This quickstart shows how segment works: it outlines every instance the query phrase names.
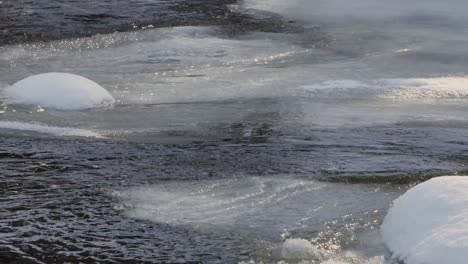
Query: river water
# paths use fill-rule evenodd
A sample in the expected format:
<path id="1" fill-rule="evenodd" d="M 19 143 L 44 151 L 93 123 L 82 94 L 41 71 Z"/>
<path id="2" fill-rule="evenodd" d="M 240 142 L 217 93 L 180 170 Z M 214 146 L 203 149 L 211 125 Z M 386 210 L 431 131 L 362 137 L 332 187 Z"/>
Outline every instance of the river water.
<path id="1" fill-rule="evenodd" d="M 468 162 L 468 39 L 464 1 L 382 1 L 356 0 L 308 1 L 250 0 L 240 1 L 89 1 L 81 4 L 70 0 L 33 2 L 0 0 L 2 18 L 0 56 L 0 85 L 3 89 L 28 76 L 45 72 L 67 72 L 82 75 L 104 86 L 116 100 L 114 107 L 74 111 L 63 111 L 35 105 L 16 105 L 2 97 L 0 111 L 0 262 L 41 263 L 240 263 L 384 263 L 385 250 L 378 229 L 392 201 L 414 184 L 434 176 L 466 173 Z"/>

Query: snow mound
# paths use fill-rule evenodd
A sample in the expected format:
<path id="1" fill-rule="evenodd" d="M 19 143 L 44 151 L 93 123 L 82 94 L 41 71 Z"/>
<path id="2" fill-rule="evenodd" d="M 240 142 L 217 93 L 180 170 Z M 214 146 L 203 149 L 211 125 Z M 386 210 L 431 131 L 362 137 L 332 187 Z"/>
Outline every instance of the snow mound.
<path id="1" fill-rule="evenodd" d="M 468 255 L 468 177 L 458 176 L 445 176 L 432 179 L 416 186 L 395 201 L 388 213 L 381 228 L 381 232 L 385 244 L 391 252 L 391 259 L 407 264 L 438 264 L 442 263 L 459 264 L 467 263 Z"/>
<path id="2" fill-rule="evenodd" d="M 93 108 L 112 105 L 115 100 L 105 89 L 98 84 L 88 79 L 77 75 L 66 73 L 43 73 L 45 74 L 34 75 L 17 82 L 12 86 L 5 89 L 4 94 L 8 101 L 15 104 L 34 105 L 39 105 L 43 107 L 53 108 L 63 110 L 76 110 Z"/>

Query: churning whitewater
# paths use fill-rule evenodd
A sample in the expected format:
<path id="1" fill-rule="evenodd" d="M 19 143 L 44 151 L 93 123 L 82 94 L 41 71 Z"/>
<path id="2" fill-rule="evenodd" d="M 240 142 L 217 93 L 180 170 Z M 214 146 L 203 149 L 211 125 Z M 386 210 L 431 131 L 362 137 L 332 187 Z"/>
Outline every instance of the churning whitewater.
<path id="1" fill-rule="evenodd" d="M 30 2 L 0 1 L 5 24 L 0 26 L 0 174 L 2 203 L 0 207 L 0 262 L 55 263 L 97 262 L 104 263 L 301 263 L 330 264 L 451 263 L 466 258 L 462 232 L 464 175 L 468 174 L 468 39 L 464 0 L 379 1 L 361 0 L 303 1 L 256 0 L 170 1 L 125 0 L 76 2 L 71 0 Z M 454 176 L 431 179 L 442 174 Z M 441 214 L 454 216 L 449 221 Z"/>

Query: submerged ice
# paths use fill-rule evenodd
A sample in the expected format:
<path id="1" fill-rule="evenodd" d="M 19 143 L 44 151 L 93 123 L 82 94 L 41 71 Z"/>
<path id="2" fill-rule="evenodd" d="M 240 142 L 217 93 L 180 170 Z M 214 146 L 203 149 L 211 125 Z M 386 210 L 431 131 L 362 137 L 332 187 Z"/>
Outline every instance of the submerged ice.
<path id="1" fill-rule="evenodd" d="M 202 232 L 234 233 L 239 236 L 274 242 L 266 249 L 272 253 L 262 257 L 266 263 L 275 263 L 280 260 L 284 263 L 296 263 L 302 260 L 314 263 L 368 263 L 382 263 L 365 261 L 381 259 L 381 257 L 372 255 L 376 250 L 368 256 L 361 256 L 357 253 L 339 252 L 336 249 L 347 243 L 343 233 L 348 233 L 353 240 L 364 228 L 377 224 L 379 215 L 365 211 L 379 212 L 382 204 L 387 204 L 397 193 L 391 191 L 382 196 L 373 186 L 359 185 L 350 186 L 339 184 L 325 183 L 307 179 L 296 178 L 289 175 L 279 175 L 275 177 L 243 177 L 220 180 L 215 180 L 172 182 L 150 186 L 132 188 L 114 191 L 112 195 L 116 201 L 115 209 L 120 210 L 128 217 L 179 226 L 194 228 Z M 344 218 L 349 222 L 351 216 L 356 217 L 356 221 L 344 227 L 334 222 Z M 323 231 L 324 225 L 329 220 L 336 232 Z M 362 240 L 361 244 L 367 248 L 377 247 L 373 242 Z M 349 202 L 349 197 L 353 197 L 354 204 Z M 311 241 L 315 236 L 316 242 Z M 323 238 L 316 238 L 317 234 Z"/>

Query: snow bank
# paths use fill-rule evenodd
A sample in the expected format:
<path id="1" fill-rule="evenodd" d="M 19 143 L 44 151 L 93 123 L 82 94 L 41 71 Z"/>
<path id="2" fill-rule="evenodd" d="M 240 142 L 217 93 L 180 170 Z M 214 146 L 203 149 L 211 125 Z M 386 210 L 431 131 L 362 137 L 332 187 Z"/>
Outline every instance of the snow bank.
<path id="1" fill-rule="evenodd" d="M 392 254 L 392 259 L 408 264 L 438 264 L 442 263 L 459 264 L 467 263 L 468 257 L 468 177 L 456 176 L 446 176 L 432 179 L 416 186 L 395 201 L 388 213 L 382 225 L 381 230 L 384 242 Z"/>
<path id="2" fill-rule="evenodd" d="M 12 86 L 5 89 L 4 94 L 8 101 L 15 104 L 34 105 L 64 110 L 79 110 L 112 105 L 115 100 L 105 89 L 98 84 L 88 79 L 77 75 L 65 73 L 46 73 L 44 74 L 34 75 L 19 81 Z"/>

